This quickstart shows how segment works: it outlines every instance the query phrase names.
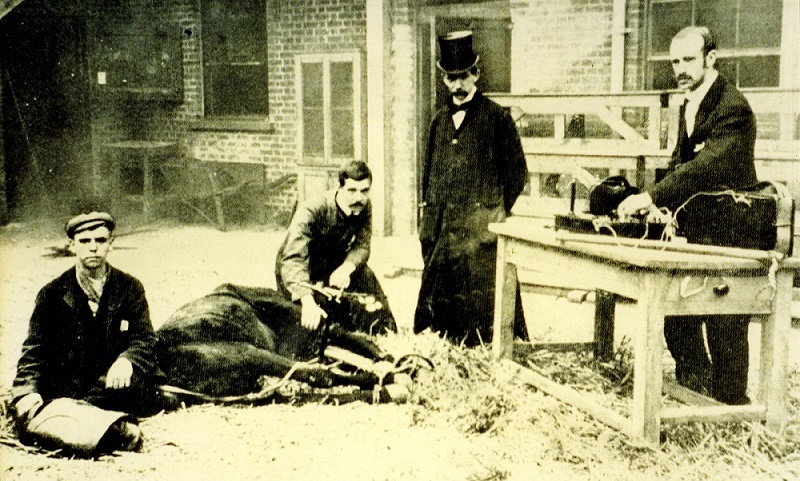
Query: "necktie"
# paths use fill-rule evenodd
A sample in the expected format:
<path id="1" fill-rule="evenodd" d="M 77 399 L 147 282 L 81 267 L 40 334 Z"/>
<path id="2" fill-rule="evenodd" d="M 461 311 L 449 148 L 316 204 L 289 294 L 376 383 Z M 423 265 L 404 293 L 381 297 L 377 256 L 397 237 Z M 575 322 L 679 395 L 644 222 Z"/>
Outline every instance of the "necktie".
<path id="1" fill-rule="evenodd" d="M 448 103 L 448 109 L 451 116 L 458 112 L 462 111 L 466 111 L 469 106 L 472 102 L 466 102 L 459 105 L 457 105 L 451 101 L 449 102 Z"/>
<path id="2" fill-rule="evenodd" d="M 684 118 L 686 127 L 687 135 L 690 136 L 692 135 L 695 125 L 696 116 L 698 108 L 697 102 L 691 102 L 687 99 L 684 105 Z"/>

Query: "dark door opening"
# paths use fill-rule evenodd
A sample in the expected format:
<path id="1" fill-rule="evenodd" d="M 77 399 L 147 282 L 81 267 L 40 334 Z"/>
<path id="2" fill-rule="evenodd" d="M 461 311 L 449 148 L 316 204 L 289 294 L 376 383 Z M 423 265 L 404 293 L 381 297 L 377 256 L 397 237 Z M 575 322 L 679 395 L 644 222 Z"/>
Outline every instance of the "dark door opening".
<path id="1" fill-rule="evenodd" d="M 3 19 L 0 31 L 0 77 L 2 88 L 2 115 L 4 142 L 6 198 L 10 220 L 22 220 L 37 217 L 58 215 L 91 186 L 91 133 L 88 72 L 85 52 L 86 36 L 85 21 L 73 16 L 64 17 L 26 9 L 25 3 Z"/>

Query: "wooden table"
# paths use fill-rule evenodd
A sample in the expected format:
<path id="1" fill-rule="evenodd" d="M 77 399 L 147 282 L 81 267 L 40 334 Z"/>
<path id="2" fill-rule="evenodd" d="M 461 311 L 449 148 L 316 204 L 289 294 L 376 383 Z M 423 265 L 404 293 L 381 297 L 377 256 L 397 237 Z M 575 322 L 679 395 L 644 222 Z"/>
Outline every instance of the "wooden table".
<path id="1" fill-rule="evenodd" d="M 523 370 L 526 381 L 555 396 L 588 412 L 600 420 L 647 444 L 658 443 L 662 424 L 696 421 L 710 422 L 743 419 L 765 420 L 768 428 L 781 432 L 786 419 L 787 366 L 792 284 L 794 272 L 800 270 L 800 259 L 792 257 L 773 262 L 768 252 L 695 245 L 677 247 L 690 252 L 655 249 L 653 241 L 633 247 L 616 245 L 614 239 L 606 236 L 568 234 L 512 220 L 488 227 L 499 236 L 498 249 L 493 348 L 495 357 L 511 359 L 513 352 L 513 325 L 517 266 L 535 266 L 538 271 L 557 270 L 563 275 L 571 276 L 588 289 L 598 289 L 637 300 L 639 320 L 634 337 L 634 385 L 632 409 L 629 418 L 590 401 L 570 387 L 557 384 L 531 370 Z M 664 315 L 750 314 L 762 317 L 761 355 L 758 400 L 746 406 L 730 406 L 714 403 L 662 409 L 663 372 L 662 368 Z M 713 286 L 728 285 L 727 293 L 714 292 Z M 535 313 L 528 313 L 529 319 L 535 319 Z"/>
<path id="2" fill-rule="evenodd" d="M 121 173 L 123 166 L 133 162 L 142 162 L 143 181 L 141 201 L 143 205 L 143 213 L 145 221 L 149 221 L 152 215 L 153 204 L 155 199 L 153 184 L 153 173 L 160 164 L 177 155 L 177 143 L 168 141 L 136 140 L 130 140 L 103 144 L 103 148 L 111 150 L 111 159 L 114 164 L 113 169 L 112 192 L 118 200 L 122 194 L 121 183 Z"/>

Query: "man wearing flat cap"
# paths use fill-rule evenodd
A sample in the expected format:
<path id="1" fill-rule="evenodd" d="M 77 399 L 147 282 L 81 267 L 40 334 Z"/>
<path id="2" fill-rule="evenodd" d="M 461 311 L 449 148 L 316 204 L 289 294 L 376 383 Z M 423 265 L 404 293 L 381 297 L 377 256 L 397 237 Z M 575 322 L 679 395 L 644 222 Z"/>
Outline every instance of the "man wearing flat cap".
<path id="1" fill-rule="evenodd" d="M 492 336 L 497 239 L 495 234 L 488 231 L 488 224 L 505 220 L 526 182 L 528 176 L 526 163 L 517 129 L 508 111 L 482 95 L 476 84 L 480 78 L 479 57 L 472 49 L 472 31 L 457 31 L 438 37 L 442 57 L 438 63 L 448 94 L 447 105 L 436 113 L 431 125 L 422 171 L 420 238 L 424 263 L 421 287 L 415 314 L 415 333 L 430 328 L 455 342 L 471 346 L 490 341 Z M 517 291 L 516 336 L 525 338 L 526 334 L 520 298 Z"/>
<path id="2" fill-rule="evenodd" d="M 47 446 L 90 452 L 100 440 L 109 426 L 95 424 L 112 422 L 117 441 L 110 449 L 136 449 L 141 443 L 141 433 L 131 415 L 153 414 L 158 401 L 154 381 L 158 371 L 154 354 L 155 337 L 143 286 L 137 279 L 109 265 L 106 259 L 113 241 L 114 219 L 109 213 L 92 211 L 75 216 L 66 223 L 65 229 L 70 241 L 70 248 L 77 258 L 76 265 L 39 290 L 12 388 L 12 404 L 22 440 Z M 80 428 L 66 428 L 53 420 L 71 416 Z M 90 437 L 75 440 L 76 431 Z M 65 403 L 63 398 L 77 400 L 77 404 Z"/>

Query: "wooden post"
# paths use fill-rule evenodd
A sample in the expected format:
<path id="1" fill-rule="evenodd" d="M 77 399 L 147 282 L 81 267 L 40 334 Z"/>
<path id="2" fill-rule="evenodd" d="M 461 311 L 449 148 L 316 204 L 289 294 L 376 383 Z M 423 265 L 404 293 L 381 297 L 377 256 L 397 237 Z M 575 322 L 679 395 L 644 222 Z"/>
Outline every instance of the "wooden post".
<path id="1" fill-rule="evenodd" d="M 664 313 L 659 299 L 666 288 L 667 281 L 658 274 L 646 273 L 643 277 L 638 298 L 640 317 L 644 322 L 638 326 L 634 342 L 634 384 L 631 434 L 634 438 L 647 444 L 658 444 L 660 436 L 660 416 L 663 375 L 662 368 Z"/>
<path id="2" fill-rule="evenodd" d="M 616 294 L 598 289 L 596 290 L 595 307 L 594 346 L 594 356 L 595 360 L 604 361 L 610 361 L 613 357 L 613 347 L 615 316 Z"/>
<path id="3" fill-rule="evenodd" d="M 142 199 L 143 205 L 143 212 L 145 223 L 149 223 L 152 217 L 154 190 L 153 185 L 153 164 L 154 160 L 151 153 L 145 150 L 146 151 L 141 152 L 143 175 L 143 195 Z"/>
<path id="4" fill-rule="evenodd" d="M 501 235 L 498 239 L 496 274 L 494 315 L 493 338 L 493 354 L 496 359 L 511 358 L 513 354 L 513 331 L 516 305 L 517 270 L 515 265 L 507 262 L 508 248 L 509 239 Z"/>
<path id="5" fill-rule="evenodd" d="M 391 230 L 391 190 L 388 180 L 392 177 L 386 173 L 391 167 L 389 142 L 391 125 L 387 113 L 390 101 L 389 97 L 391 77 L 388 66 L 390 55 L 391 28 L 389 18 L 389 10 L 391 3 L 384 0 L 366 1 L 366 20 L 367 50 L 366 54 L 367 72 L 367 160 L 373 173 L 372 198 L 373 231 L 376 236 L 388 235 Z"/>
<path id="6" fill-rule="evenodd" d="M 759 389 L 760 402 L 766 406 L 766 428 L 780 433 L 785 426 L 787 415 L 787 404 L 786 400 L 787 384 L 786 366 L 788 357 L 788 342 L 791 325 L 791 314 L 793 271 L 789 270 L 779 270 L 776 275 L 776 289 L 774 303 L 772 312 L 762 324 L 761 343 L 761 355 Z"/>
<path id="7" fill-rule="evenodd" d="M 646 160 L 643 155 L 639 155 L 636 159 L 635 185 L 644 191 L 647 179 L 646 178 L 647 173 L 646 170 Z"/>

